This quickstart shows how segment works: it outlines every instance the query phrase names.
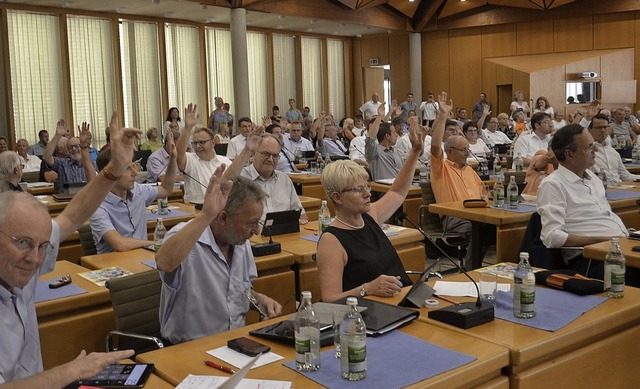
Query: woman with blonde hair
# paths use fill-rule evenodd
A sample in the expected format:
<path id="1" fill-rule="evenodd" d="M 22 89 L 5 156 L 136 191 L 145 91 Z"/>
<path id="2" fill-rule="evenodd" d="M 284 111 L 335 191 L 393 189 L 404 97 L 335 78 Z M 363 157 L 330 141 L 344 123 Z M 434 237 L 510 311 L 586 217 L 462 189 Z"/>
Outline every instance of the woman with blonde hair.
<path id="1" fill-rule="evenodd" d="M 317 250 L 317 261 L 322 301 L 330 302 L 354 294 L 362 296 L 371 295 L 391 297 L 403 287 L 411 284 L 397 253 L 380 226 L 385 221 L 401 206 L 409 190 L 418 158 L 422 152 L 424 135 L 419 128 L 417 117 L 410 118 L 410 138 L 412 147 L 404 164 L 387 193 L 375 203 L 371 203 L 371 189 L 368 184 L 369 176 L 365 169 L 353 161 L 345 160 L 333 162 L 323 169 L 321 181 L 328 198 L 333 204 L 336 211 L 334 220 L 329 228 L 321 235 Z"/>
<path id="2" fill-rule="evenodd" d="M 229 143 L 230 140 L 229 127 L 227 123 L 219 123 L 218 126 L 218 131 L 214 137 L 214 144 L 224 144 Z"/>

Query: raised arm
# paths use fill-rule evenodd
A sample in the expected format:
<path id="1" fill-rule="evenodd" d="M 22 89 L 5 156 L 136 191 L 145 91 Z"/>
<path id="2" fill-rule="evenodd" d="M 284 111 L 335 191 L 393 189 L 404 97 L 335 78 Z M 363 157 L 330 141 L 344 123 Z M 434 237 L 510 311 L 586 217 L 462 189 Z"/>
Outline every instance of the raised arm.
<path id="1" fill-rule="evenodd" d="M 438 97 L 438 112 L 432 128 L 432 132 L 431 155 L 438 158 L 442 155 L 442 148 L 441 146 L 444 134 L 447 118 L 449 118 L 453 104 L 453 100 L 449 100 L 449 106 L 446 102 L 447 98 L 447 92 L 442 92 Z"/>
<path id="2" fill-rule="evenodd" d="M 313 123 L 316 125 L 317 131 L 317 142 L 318 148 L 322 147 L 324 142 L 323 141 L 325 133 L 325 127 L 324 129 L 325 124 L 324 120 L 326 116 L 326 115 L 325 111 L 323 111 L 319 114 L 318 119 Z"/>
<path id="3" fill-rule="evenodd" d="M 82 122 L 82 126 L 78 126 L 78 130 L 80 142 L 82 161 L 83 166 L 85 174 L 86 181 L 89 182 L 95 177 L 97 173 L 91 160 L 90 156 L 89 151 L 91 144 L 92 135 L 90 131 L 90 124 L 86 122 Z"/>
<path id="4" fill-rule="evenodd" d="M 221 178 L 224 171 L 224 166 L 219 166 L 212 176 L 208 184 L 204 199 L 203 209 L 197 216 L 186 224 L 186 226 L 166 240 L 156 255 L 155 259 L 157 264 L 158 270 L 166 272 L 172 272 L 185 260 L 195 244 L 205 229 L 209 227 L 213 221 L 224 208 L 229 193 L 233 184 L 232 181 L 227 181 L 222 188 L 220 184 Z"/>
<path id="5" fill-rule="evenodd" d="M 485 121 L 491 114 L 492 113 L 491 108 L 489 104 L 483 104 L 483 110 L 482 114 L 477 123 L 478 129 L 481 130 L 485 127 Z M 481 135 L 481 133 L 483 132 L 479 131 Z"/>
<path id="6" fill-rule="evenodd" d="M 53 155 L 59 141 L 62 137 L 66 135 L 67 131 L 64 119 L 60 119 L 57 123 L 56 130 L 54 137 L 49 141 L 44 151 L 42 159 L 44 160 L 49 167 L 52 167 L 54 163 L 54 159 Z"/>
<path id="7" fill-rule="evenodd" d="M 423 151 L 423 144 L 426 134 L 419 125 L 417 116 L 409 117 L 409 137 L 411 144 L 411 149 L 404 163 L 389 190 L 382 198 L 372 204 L 370 213 L 373 218 L 380 224 L 391 217 L 396 210 L 402 205 L 409 191 L 415 173 L 415 169 L 418 159 Z"/>
<path id="8" fill-rule="evenodd" d="M 231 165 L 227 167 L 222 177 L 222 182 L 238 177 L 241 175 L 243 169 L 257 150 L 261 138 L 264 133 L 264 126 L 257 127 L 255 123 L 252 123 L 252 129 L 248 135 L 247 140 L 243 149 L 236 157 L 233 161 Z M 267 121 L 263 117 L 263 123 Z M 272 121 L 267 117 L 269 123 Z"/>
<path id="9" fill-rule="evenodd" d="M 169 162 L 164 176 L 162 180 L 162 185 L 158 189 L 158 198 L 168 197 L 173 191 L 175 180 L 176 175 L 177 159 L 177 152 L 176 147 L 174 143 L 174 139 L 173 134 L 170 133 L 166 140 L 168 146 L 170 150 L 169 156 L 170 156 Z"/>
<path id="10" fill-rule="evenodd" d="M 185 125 L 181 132 L 180 136 L 176 145 L 177 155 L 177 164 L 178 168 L 182 173 L 186 168 L 186 154 L 189 144 L 189 139 L 191 132 L 193 128 L 196 124 L 198 119 L 197 109 L 197 105 L 190 103 L 186 109 L 184 117 Z"/>
<path id="11" fill-rule="evenodd" d="M 64 241 L 68 236 L 79 228 L 97 209 L 112 186 L 129 167 L 133 158 L 133 153 L 135 146 L 135 139 L 139 139 L 141 133 L 140 129 L 122 128 L 118 127 L 118 112 L 113 112 L 110 122 L 110 139 L 111 159 L 105 168 L 78 193 L 60 215 L 55 219 L 60 229 L 60 241 Z"/>

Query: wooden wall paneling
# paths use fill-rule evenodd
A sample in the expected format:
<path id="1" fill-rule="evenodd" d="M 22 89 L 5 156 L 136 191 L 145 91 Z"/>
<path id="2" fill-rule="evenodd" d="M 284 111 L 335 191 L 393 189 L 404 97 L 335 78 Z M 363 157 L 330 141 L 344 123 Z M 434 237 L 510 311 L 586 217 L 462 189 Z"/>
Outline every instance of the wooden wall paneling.
<path id="1" fill-rule="evenodd" d="M 565 66 L 566 75 L 565 73 L 565 80 L 576 80 L 576 74 L 587 71 L 594 71 L 600 75 L 602 74 L 600 66 L 600 56 L 594 56 L 594 57 L 574 62 L 567 63 Z"/>
<path id="2" fill-rule="evenodd" d="M 364 91 L 365 93 L 362 102 L 359 103 L 357 107 L 359 111 L 359 109 L 363 103 L 370 100 L 373 92 L 377 92 L 380 97 L 381 102 L 384 97 L 383 91 L 384 81 L 384 69 L 380 67 L 376 68 L 366 67 L 362 69 L 364 69 Z"/>
<path id="3" fill-rule="evenodd" d="M 450 92 L 450 85 L 449 80 L 450 76 L 449 59 L 449 35 L 447 31 L 438 31 L 440 32 L 426 33 L 422 35 L 422 59 L 423 98 L 428 91 L 433 91 L 435 98 L 442 91 Z M 472 72 L 473 68 L 466 71 Z"/>
<path id="4" fill-rule="evenodd" d="M 602 49 L 628 47 L 634 47 L 634 35 L 636 30 L 634 17 L 633 13 L 617 13 L 613 14 L 593 15 L 593 49 Z"/>
<path id="5" fill-rule="evenodd" d="M 516 55 L 549 53 L 553 52 L 553 20 L 547 20 L 546 21 L 519 23 L 516 25 L 517 45 Z"/>
<path id="6" fill-rule="evenodd" d="M 364 67 L 369 66 L 369 59 L 374 58 L 379 59 L 379 65 L 384 65 L 389 64 L 389 37 L 385 36 L 376 36 L 378 37 L 367 38 L 363 38 L 360 40 L 362 45 L 361 52 L 361 60 Z"/>
<path id="7" fill-rule="evenodd" d="M 498 100 L 497 89 L 497 65 L 489 61 L 482 60 L 481 63 L 481 91 L 487 95 L 487 99 L 493 106 L 493 111 L 492 115 L 497 115 L 496 111 L 498 108 L 496 104 Z"/>
<path id="8" fill-rule="evenodd" d="M 554 20 L 553 27 L 554 52 L 561 52 L 574 51 L 589 50 L 593 49 L 593 21 L 591 16 L 586 16 L 569 19 L 558 19 Z"/>
<path id="9" fill-rule="evenodd" d="M 635 12 L 635 30 L 634 43 L 634 47 L 640 47 L 640 12 Z M 634 79 L 640 80 L 640 50 L 634 50 L 635 54 L 634 63 Z M 636 94 L 637 99 L 640 95 L 640 83 L 637 83 Z M 639 102 L 636 100 L 636 108 Z"/>
<path id="10" fill-rule="evenodd" d="M 13 150 L 16 141 L 15 136 L 15 131 L 9 130 L 15 128 L 11 79 L 11 74 L 9 64 L 9 45 L 8 34 L 4 33 L 0 35 L 0 46 L 2 58 L 0 65 L 1 76 L 0 85 L 0 106 L 4 107 L 5 114 L 4 119 L 0 125 L 0 135 L 6 136 Z M 4 32 L 8 30 L 7 9 L 0 9 L 0 31 Z"/>
<path id="11" fill-rule="evenodd" d="M 267 45 L 267 101 L 275 101 L 275 81 L 274 68 L 273 45 L 273 33 L 265 33 L 266 37 Z M 215 104 L 212 105 L 214 106 L 210 108 L 210 112 L 215 109 Z M 283 113 L 289 107 L 285 106 L 287 108 L 283 108 Z"/>
<path id="12" fill-rule="evenodd" d="M 352 40 L 344 40 L 343 43 L 344 65 L 344 78 L 345 88 L 344 92 L 345 98 L 345 116 L 353 118 L 354 112 L 352 104 L 353 98 L 353 68 L 353 55 Z"/>
<path id="13" fill-rule="evenodd" d="M 390 74 L 392 97 L 400 103 L 406 100 L 406 94 L 412 91 L 415 87 L 411 85 L 410 68 L 410 57 L 409 34 L 403 34 L 401 35 L 394 35 L 389 37 L 389 48 Z"/>
<path id="14" fill-rule="evenodd" d="M 522 91 L 524 95 L 524 100 L 529 102 L 532 97 L 530 94 L 530 74 L 516 70 L 513 70 L 513 95 L 517 91 Z"/>
<path id="15" fill-rule="evenodd" d="M 565 102 L 565 81 L 564 83 L 565 70 L 565 66 L 559 66 L 552 68 L 543 70 L 536 72 L 530 74 L 530 91 L 531 99 L 533 99 L 533 107 L 538 97 L 543 96 L 547 98 L 550 104 L 554 109 L 559 108 L 564 108 Z"/>
<path id="16" fill-rule="evenodd" d="M 298 97 L 297 102 L 297 107 L 303 108 L 308 104 L 304 100 L 302 70 L 301 38 L 301 35 L 295 35 L 294 46 L 295 44 L 295 55 L 296 77 L 296 96 Z M 312 112 L 310 113 L 316 116 L 313 118 L 317 118 L 320 112 Z"/>
<path id="17" fill-rule="evenodd" d="M 351 99 L 349 100 L 354 116 L 359 113 L 359 109 L 364 101 L 364 91 L 363 68 L 361 51 L 362 47 L 362 42 L 360 39 L 352 40 L 351 50 L 352 66 L 351 64 L 352 82 L 352 88 Z"/>
<path id="18" fill-rule="evenodd" d="M 450 44 L 449 57 L 451 73 L 450 74 L 450 94 L 454 101 L 455 107 L 466 107 L 470 114 L 473 105 L 479 98 L 479 94 L 482 88 L 481 77 L 481 32 L 481 28 L 473 28 L 471 29 L 466 29 L 450 31 Z"/>
<path id="19" fill-rule="evenodd" d="M 503 25 L 486 26 L 481 28 L 482 40 L 482 58 L 492 57 L 516 55 L 516 24 L 505 24 Z"/>
<path id="20" fill-rule="evenodd" d="M 613 53 L 604 55 L 600 57 L 600 78 L 603 80 L 614 80 L 618 81 L 625 80 L 634 80 L 634 49 L 624 49 Z M 624 63 L 624 67 L 620 65 Z"/>
<path id="21" fill-rule="evenodd" d="M 496 65 L 496 79 L 497 85 L 506 85 L 513 84 L 513 69 L 505 66 L 500 65 Z"/>

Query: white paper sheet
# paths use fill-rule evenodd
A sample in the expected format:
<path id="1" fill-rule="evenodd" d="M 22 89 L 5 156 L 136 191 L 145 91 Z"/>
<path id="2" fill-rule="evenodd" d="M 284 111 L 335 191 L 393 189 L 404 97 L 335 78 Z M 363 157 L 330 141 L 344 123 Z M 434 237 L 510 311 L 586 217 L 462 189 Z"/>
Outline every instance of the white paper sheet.
<path id="1" fill-rule="evenodd" d="M 437 295 L 447 296 L 462 297 L 477 297 L 477 291 L 475 285 L 471 282 L 463 282 L 441 281 L 436 281 L 434 287 Z M 497 283 L 497 290 L 502 291 L 508 292 L 510 289 L 510 284 L 502 283 Z"/>
<path id="2" fill-rule="evenodd" d="M 227 381 L 229 377 L 195 375 L 189 374 L 175 389 L 213 389 L 218 388 Z M 291 382 L 283 381 L 264 380 L 254 379 L 242 379 L 236 389 L 287 389 L 291 388 Z"/>
<path id="3" fill-rule="evenodd" d="M 220 359 L 239 368 L 244 366 L 251 361 L 253 357 L 248 356 L 231 349 L 226 346 L 221 346 L 223 347 L 207 351 L 208 354 Z M 258 367 L 283 359 L 285 358 L 272 352 L 267 352 L 269 353 L 262 354 L 252 367 L 252 369 Z"/>

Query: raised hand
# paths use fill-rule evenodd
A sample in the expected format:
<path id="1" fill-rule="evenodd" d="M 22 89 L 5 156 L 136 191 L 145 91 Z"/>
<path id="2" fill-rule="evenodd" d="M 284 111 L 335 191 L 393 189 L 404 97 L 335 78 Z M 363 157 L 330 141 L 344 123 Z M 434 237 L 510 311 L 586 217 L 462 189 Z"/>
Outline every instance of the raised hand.
<path id="1" fill-rule="evenodd" d="M 385 116 L 385 104 L 383 101 L 378 107 L 377 112 L 377 116 L 381 117 L 381 118 Z"/>
<path id="2" fill-rule="evenodd" d="M 272 121 L 270 117 L 268 116 L 264 116 L 262 119 L 262 124 L 265 128 L 272 124 Z"/>
<path id="3" fill-rule="evenodd" d="M 265 128 L 262 126 L 258 127 L 252 124 L 252 128 L 247 137 L 245 148 L 250 151 L 252 155 L 257 151 L 259 143 Z"/>
<path id="4" fill-rule="evenodd" d="M 220 165 L 216 170 L 209 181 L 207 189 L 205 193 L 202 212 L 206 214 L 211 220 L 215 219 L 218 215 L 223 210 L 232 187 L 234 183 L 230 180 L 228 180 L 221 186 L 221 178 L 226 168 L 226 165 Z"/>
<path id="5" fill-rule="evenodd" d="M 409 139 L 412 147 L 412 151 L 419 151 L 421 154 L 423 150 L 424 137 L 427 135 L 421 131 L 421 127 L 418 122 L 419 120 L 417 116 L 413 116 L 408 118 L 409 130 Z"/>
<path id="6" fill-rule="evenodd" d="M 65 121 L 64 119 L 60 119 L 57 123 L 56 131 L 56 135 L 63 137 L 67 135 L 68 130 L 67 130 Z"/>
<path id="7" fill-rule="evenodd" d="M 118 112 L 114 111 L 111 117 L 109 126 L 110 132 L 110 141 L 111 159 L 108 165 L 108 171 L 117 177 L 122 174 L 127 170 L 131 163 L 136 145 L 136 140 L 140 138 L 142 131 L 134 128 L 120 128 L 118 122 Z"/>
<path id="8" fill-rule="evenodd" d="M 595 98 L 589 105 L 585 107 L 586 109 L 586 113 L 585 117 L 589 120 L 599 112 L 601 105 L 600 101 L 596 99 Z"/>
<path id="9" fill-rule="evenodd" d="M 185 112 L 184 116 L 185 126 L 184 128 L 190 131 L 191 130 L 193 126 L 195 126 L 199 118 L 199 116 L 197 113 L 197 105 L 193 104 L 194 103 L 189 103 L 187 107 L 185 108 Z"/>
<path id="10" fill-rule="evenodd" d="M 166 138 L 166 143 L 170 151 L 169 150 L 170 157 L 175 158 L 177 158 L 177 151 L 176 146 L 174 140 L 173 134 L 171 131 L 168 136 Z M 172 131 L 174 130 L 169 130 Z"/>
<path id="11" fill-rule="evenodd" d="M 449 100 L 449 104 L 447 106 L 447 97 L 448 97 L 447 93 L 443 91 L 438 97 L 438 101 L 439 111 L 441 114 L 445 114 L 448 118 L 452 111 L 453 103 L 452 99 Z"/>
<path id="12" fill-rule="evenodd" d="M 78 128 L 78 136 L 80 140 L 80 144 L 82 148 L 90 147 L 92 139 L 92 135 L 90 131 L 90 124 L 86 122 L 82 122 L 82 126 L 77 126 Z"/>
<path id="13" fill-rule="evenodd" d="M 487 116 L 488 116 L 493 112 L 490 110 L 490 106 L 488 104 L 484 104 L 483 107 L 483 114 Z"/>

